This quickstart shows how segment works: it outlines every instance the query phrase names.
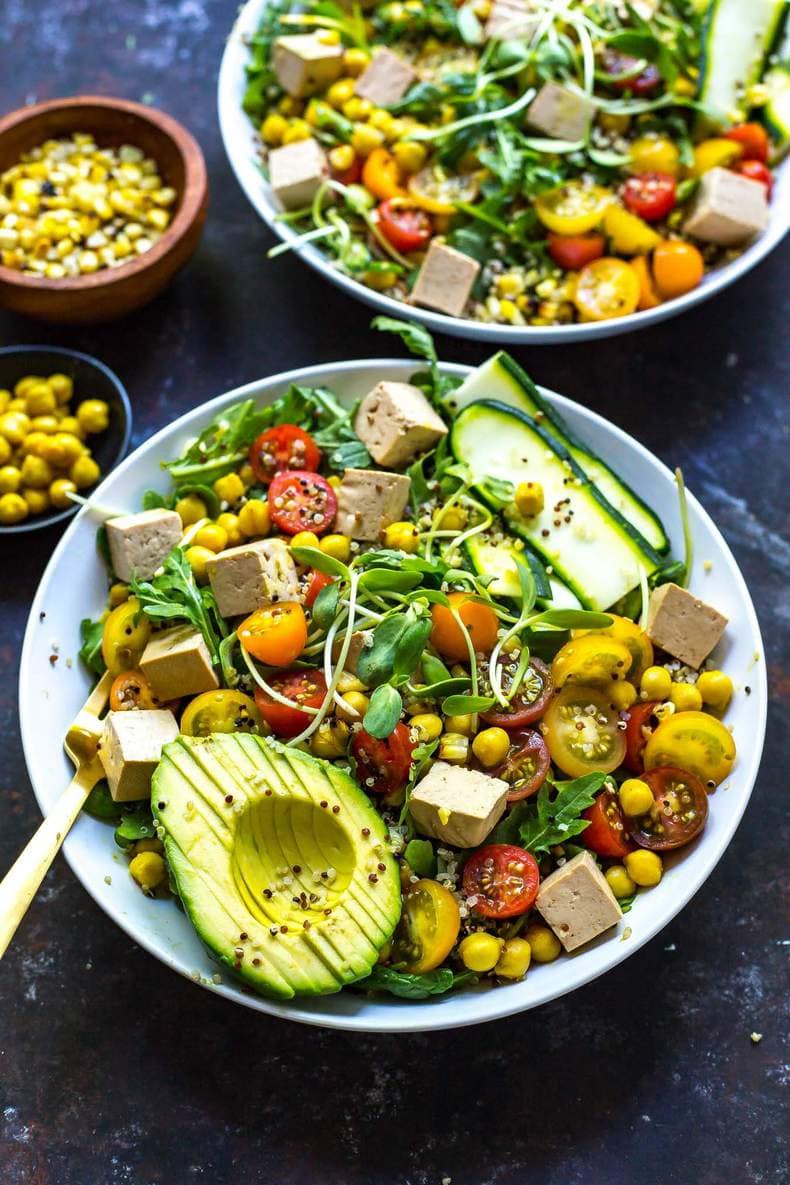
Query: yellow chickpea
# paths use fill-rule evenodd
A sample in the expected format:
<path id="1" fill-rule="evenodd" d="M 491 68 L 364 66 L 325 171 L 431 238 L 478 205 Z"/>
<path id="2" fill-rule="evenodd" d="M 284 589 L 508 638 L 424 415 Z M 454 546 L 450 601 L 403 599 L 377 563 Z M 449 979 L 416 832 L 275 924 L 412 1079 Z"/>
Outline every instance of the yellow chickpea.
<path id="1" fill-rule="evenodd" d="M 44 376 L 34 375 L 27 375 L 17 381 L 13 389 L 13 396 L 17 398 L 24 398 L 29 388 L 40 382 L 44 381 Z"/>
<path id="2" fill-rule="evenodd" d="M 38 488 L 24 488 L 21 492 L 31 515 L 41 514 L 49 508 L 50 502 L 49 496 L 46 490 Z"/>
<path id="3" fill-rule="evenodd" d="M 529 926 L 524 933 L 524 937 L 530 946 L 532 959 L 539 963 L 546 963 L 554 961 L 558 956 L 561 950 L 561 943 L 551 929 L 538 923 Z"/>
<path id="4" fill-rule="evenodd" d="M 346 536 L 339 534 L 332 534 L 323 537 L 320 541 L 320 550 L 331 557 L 336 559 L 343 563 L 347 563 L 350 558 L 350 541 Z"/>
<path id="5" fill-rule="evenodd" d="M 506 941 L 494 970 L 496 975 L 501 978 L 512 979 L 522 979 L 529 967 L 532 954 L 529 942 L 523 938 L 515 937 Z"/>
<path id="6" fill-rule="evenodd" d="M 344 707 L 337 707 L 336 711 L 337 717 L 345 721 L 352 722 L 361 720 L 367 710 L 370 701 L 368 697 L 361 692 L 351 691 L 341 697 L 344 703 Z"/>
<path id="7" fill-rule="evenodd" d="M 66 509 L 74 504 L 68 495 L 77 491 L 76 484 L 67 478 L 56 478 L 49 487 L 49 495 L 52 506 L 58 509 Z"/>
<path id="8" fill-rule="evenodd" d="M 22 485 L 35 489 L 44 489 L 50 485 L 54 479 L 54 471 L 48 462 L 39 456 L 28 455 L 23 460 L 20 472 Z"/>
<path id="9" fill-rule="evenodd" d="M 268 503 L 259 499 L 250 499 L 240 508 L 238 516 L 238 525 L 241 532 L 245 537 L 250 538 L 265 536 L 270 530 L 270 516 Z"/>
<path id="10" fill-rule="evenodd" d="M 216 521 L 218 526 L 226 531 L 228 540 L 228 546 L 232 547 L 240 545 L 244 541 L 244 537 L 239 527 L 238 515 L 228 512 L 220 514 Z"/>
<path id="11" fill-rule="evenodd" d="M 609 867 L 604 874 L 605 878 L 615 897 L 619 899 L 630 897 L 636 892 L 636 885 L 622 864 L 617 864 Z"/>
<path id="12" fill-rule="evenodd" d="M 48 382 L 44 381 L 30 386 L 25 395 L 26 413 L 31 416 L 51 414 L 57 405 L 55 394 Z"/>
<path id="13" fill-rule="evenodd" d="M 19 448 L 22 455 L 26 456 L 31 454 L 35 456 L 42 456 L 41 448 L 46 444 L 48 437 L 43 432 L 32 430 L 25 438 Z"/>
<path id="14" fill-rule="evenodd" d="M 58 405 L 66 405 L 71 399 L 73 395 L 73 380 L 64 374 L 60 373 L 56 373 L 49 376 L 48 380 L 49 384 L 55 395 Z"/>
<path id="15" fill-rule="evenodd" d="M 318 537 L 314 532 L 308 531 L 301 531 L 294 535 L 291 540 L 291 546 L 297 548 L 308 548 L 319 549 L 319 541 Z"/>
<path id="16" fill-rule="evenodd" d="M 634 883 L 642 887 L 653 887 L 660 882 L 663 872 L 663 865 L 661 857 L 656 852 L 640 849 L 625 855 L 624 862 L 626 871 Z"/>
<path id="17" fill-rule="evenodd" d="M 47 435 L 51 435 L 57 432 L 60 427 L 60 422 L 54 414 L 34 417 L 31 422 L 31 429 L 35 431 L 40 431 Z"/>
<path id="18" fill-rule="evenodd" d="M 28 517 L 29 511 L 28 506 L 24 498 L 16 492 L 7 492 L 0 495 L 0 525 L 15 525 Z"/>
<path id="19" fill-rule="evenodd" d="M 98 465 L 92 457 L 84 455 L 77 458 L 72 465 L 69 475 L 79 489 L 87 488 L 96 484 L 100 477 L 100 470 Z"/>
<path id="20" fill-rule="evenodd" d="M 9 411 L 0 417 L 0 434 L 12 445 L 20 445 L 31 428 L 31 421 L 26 413 L 18 411 Z"/>
<path id="21" fill-rule="evenodd" d="M 214 553 L 219 553 L 228 546 L 228 538 L 227 533 L 218 523 L 208 523 L 197 531 L 193 541 L 194 545 L 207 549 Z"/>
<path id="22" fill-rule="evenodd" d="M 4 414 L 7 410 L 12 397 L 11 392 L 4 388 L 0 390 L 0 414 Z"/>
<path id="23" fill-rule="evenodd" d="M 81 440 L 85 439 L 86 433 L 76 416 L 67 414 L 60 417 L 59 430 L 73 435 Z"/>
<path id="24" fill-rule="evenodd" d="M 459 945 L 458 953 L 464 966 L 469 970 L 479 973 L 485 973 L 494 969 L 499 959 L 504 945 L 504 940 L 484 932 L 476 932 L 466 936 Z"/>
<path id="25" fill-rule="evenodd" d="M 19 468 L 14 465 L 5 465 L 0 470 L 0 494 L 13 493 L 17 491 L 21 484 L 21 473 Z"/>
<path id="26" fill-rule="evenodd" d="M 10 444 L 4 437 L 0 437 L 0 466 L 5 466 L 10 461 L 12 454 L 12 450 Z"/>
<path id="27" fill-rule="evenodd" d="M 366 69 L 370 59 L 369 55 L 364 50 L 356 48 L 348 48 L 343 55 L 343 67 L 347 75 L 352 78 L 356 78 Z"/>
<path id="28" fill-rule="evenodd" d="M 106 401 L 93 399 L 81 402 L 76 411 L 77 421 L 84 431 L 90 434 L 96 434 L 105 431 L 109 423 L 109 409 Z"/>
<path id="29" fill-rule="evenodd" d="M 187 527 L 207 517 L 207 508 L 205 502 L 198 496 L 194 494 L 190 494 L 177 500 L 175 506 L 175 510 L 179 515 L 181 519 L 183 527 Z"/>
<path id="30" fill-rule="evenodd" d="M 198 584 L 205 584 L 208 578 L 207 567 L 208 561 L 214 558 L 215 551 L 205 546 L 196 544 L 186 549 L 184 554 L 192 570 L 194 577 Z"/>

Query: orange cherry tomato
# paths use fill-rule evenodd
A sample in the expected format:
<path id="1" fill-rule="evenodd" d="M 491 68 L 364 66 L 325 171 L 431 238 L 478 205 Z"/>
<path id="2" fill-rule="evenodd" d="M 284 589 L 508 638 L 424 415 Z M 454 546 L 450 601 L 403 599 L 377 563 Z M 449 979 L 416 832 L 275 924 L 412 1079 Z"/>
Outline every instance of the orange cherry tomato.
<path id="1" fill-rule="evenodd" d="M 178 701 L 163 703 L 156 697 L 145 675 L 139 669 L 132 669 L 122 672 L 115 678 L 111 686 L 109 701 L 110 709 L 114 711 L 163 709 L 172 708 L 177 705 Z"/>
<path id="2" fill-rule="evenodd" d="M 637 308 L 640 312 L 657 307 L 662 302 L 656 291 L 648 262 L 644 255 L 638 255 L 629 261 L 630 266 L 637 276 L 639 283 L 639 300 Z"/>
<path id="3" fill-rule="evenodd" d="M 613 257 L 602 257 L 585 266 L 579 274 L 573 301 L 585 321 L 600 321 L 628 315 L 636 310 L 640 295 L 638 278 L 627 262 Z"/>
<path id="4" fill-rule="evenodd" d="M 407 195 L 402 183 L 402 173 L 396 160 L 384 147 L 374 149 L 366 159 L 362 169 L 362 181 L 367 189 L 382 201 L 396 197 L 403 197 Z"/>
<path id="5" fill-rule="evenodd" d="M 247 652 L 264 664 L 277 667 L 289 667 L 301 653 L 307 641 L 307 624 L 302 606 L 296 602 L 278 602 L 261 608 L 245 619 L 238 628 L 238 639 Z"/>
<path id="6" fill-rule="evenodd" d="M 471 598 L 468 593 L 457 592 L 449 594 L 448 600 L 457 613 L 469 633 L 475 653 L 490 654 L 497 640 L 498 618 L 490 607 Z M 430 639 L 435 648 L 443 657 L 456 661 L 468 660 L 469 653 L 464 636 L 450 609 L 445 605 L 435 604 L 432 608 L 432 628 Z"/>
<path id="7" fill-rule="evenodd" d="M 561 235 L 550 230 L 547 237 L 549 254 L 555 263 L 567 270 L 579 270 L 604 254 L 605 242 L 603 235 L 596 233 L 575 236 Z"/>
<path id="8" fill-rule="evenodd" d="M 693 244 L 678 240 L 670 240 L 657 245 L 653 254 L 653 273 L 657 290 L 664 299 L 676 298 L 696 288 L 702 280 L 704 273 L 704 262 L 701 253 Z"/>
<path id="9" fill-rule="evenodd" d="M 766 131 L 759 123 L 749 122 L 734 127 L 724 134 L 726 138 L 740 144 L 742 148 L 742 159 L 766 162 L 768 158 L 770 149 L 770 142 Z"/>

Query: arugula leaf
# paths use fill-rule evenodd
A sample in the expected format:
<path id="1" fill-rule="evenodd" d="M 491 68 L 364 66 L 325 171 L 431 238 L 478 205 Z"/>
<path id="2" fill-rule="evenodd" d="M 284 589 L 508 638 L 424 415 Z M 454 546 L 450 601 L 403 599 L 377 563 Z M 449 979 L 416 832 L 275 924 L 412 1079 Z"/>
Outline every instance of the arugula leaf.
<path id="1" fill-rule="evenodd" d="M 322 630 L 327 631 L 335 620 L 337 614 L 340 592 L 340 585 L 334 581 L 320 590 L 314 602 L 311 613 L 312 621 Z"/>
<path id="2" fill-rule="evenodd" d="M 398 723 L 403 710 L 403 705 L 400 694 L 391 684 L 385 683 L 376 688 L 371 695 L 370 702 L 362 722 L 364 729 L 373 737 L 383 740 L 390 736 Z"/>
<path id="3" fill-rule="evenodd" d="M 187 621 L 201 632 L 211 655 L 213 665 L 221 665 L 220 644 L 228 632 L 224 620 L 220 614 L 213 592 L 209 587 L 200 588 L 196 583 L 190 566 L 181 549 L 176 547 L 165 560 L 162 573 L 149 581 L 140 581 L 133 575 L 130 585 L 132 594 L 137 597 L 146 615 L 153 623 Z"/>
<path id="4" fill-rule="evenodd" d="M 441 994 L 470 980 L 473 976 L 472 972 L 457 973 L 448 968 L 440 968 L 421 974 L 416 974 L 377 964 L 367 977 L 357 982 L 354 986 L 362 991 L 382 991 L 404 999 L 418 1000 Z"/>
<path id="5" fill-rule="evenodd" d="M 151 838 L 155 835 L 155 827 L 150 808 L 150 804 L 146 802 L 132 811 L 127 811 L 122 814 L 118 825 L 115 830 L 114 837 L 116 844 L 123 849 L 130 847 L 133 843 L 140 839 Z"/>
<path id="6" fill-rule="evenodd" d="M 157 491 L 152 489 L 148 489 L 143 492 L 141 501 L 142 509 L 146 511 L 154 509 L 164 508 L 168 506 L 168 499 L 163 495 Z"/>
<path id="7" fill-rule="evenodd" d="M 411 322 L 384 316 L 376 316 L 371 323 L 372 328 L 385 332 L 397 334 L 412 354 L 425 359 L 428 363 L 430 378 L 430 388 L 428 392 L 434 403 L 439 404 L 445 392 L 443 381 L 439 369 L 437 353 L 431 334 L 421 326 Z"/>
<path id="8" fill-rule="evenodd" d="M 433 846 L 428 839 L 414 838 L 407 844 L 403 854 L 405 860 L 416 875 L 420 877 L 434 877 L 436 870 L 436 859 Z"/>
<path id="9" fill-rule="evenodd" d="M 90 671 L 102 676 L 106 668 L 101 649 L 103 633 L 103 623 L 86 618 L 80 622 L 80 633 L 82 644 L 78 654 Z"/>
<path id="10" fill-rule="evenodd" d="M 596 795 L 610 775 L 602 772 L 594 772 L 570 781 L 556 783 L 553 787 L 545 781 L 536 798 L 525 803 L 526 808 L 519 820 L 518 832 L 522 847 L 534 853 L 545 852 L 582 832 L 588 826 L 588 820 L 581 818 L 582 812 L 592 805 Z"/>

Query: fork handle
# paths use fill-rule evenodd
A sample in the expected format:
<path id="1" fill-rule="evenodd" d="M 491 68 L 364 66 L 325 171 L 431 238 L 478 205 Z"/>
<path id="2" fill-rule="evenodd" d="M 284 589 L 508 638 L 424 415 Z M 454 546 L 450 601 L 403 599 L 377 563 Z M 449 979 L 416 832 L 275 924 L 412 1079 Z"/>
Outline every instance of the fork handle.
<path id="1" fill-rule="evenodd" d="M 0 959 L 4 954 L 8 946 L 67 834 L 78 815 L 95 781 L 77 774 L 72 780 L 0 883 Z"/>

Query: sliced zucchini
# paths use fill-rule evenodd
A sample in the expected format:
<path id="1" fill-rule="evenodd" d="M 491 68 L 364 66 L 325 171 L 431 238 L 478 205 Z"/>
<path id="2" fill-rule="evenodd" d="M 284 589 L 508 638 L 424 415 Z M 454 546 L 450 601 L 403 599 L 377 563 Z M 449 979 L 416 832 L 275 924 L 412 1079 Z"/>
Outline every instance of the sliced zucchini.
<path id="1" fill-rule="evenodd" d="M 524 541 L 503 535 L 495 539 L 488 535 L 480 535 L 468 540 L 465 546 L 467 557 L 474 571 L 481 575 L 492 575 L 496 578 L 487 587 L 494 596 L 521 598 L 520 584 L 513 559 L 514 553 L 530 565 L 536 584 L 536 603 L 543 608 L 582 608 L 579 598 L 554 575 L 548 575 L 538 557 L 525 545 Z"/>
<path id="2" fill-rule="evenodd" d="M 774 162 L 781 159 L 787 152 L 790 147 L 790 18 L 787 18 L 776 48 L 770 55 L 769 66 L 762 80 L 768 94 L 768 99 L 762 111 L 767 127 L 776 144 Z"/>
<path id="3" fill-rule="evenodd" d="M 566 584 L 586 608 L 605 610 L 639 583 L 642 569 L 649 575 L 660 563 L 659 557 L 639 533 L 606 500 L 567 451 L 545 428 L 525 413 L 493 400 L 470 403 L 453 421 L 450 441 L 455 457 L 469 467 L 480 496 L 500 510 L 509 529 L 528 543 L 561 582 Z M 519 514 L 512 502 L 502 507 L 486 484 L 487 477 L 510 483 L 515 487 L 525 479 L 541 483 L 546 505 L 540 514 L 527 518 Z"/>
<path id="4" fill-rule="evenodd" d="M 669 551 L 669 541 L 660 519 L 611 469 L 574 435 L 558 411 L 546 400 L 526 373 L 510 355 L 500 351 L 474 371 L 448 399 L 448 408 L 457 413 L 476 400 L 495 400 L 529 415 L 546 428 L 556 440 L 568 450 L 590 480 L 594 482 L 604 496 L 644 537 L 650 546 L 662 555 Z"/>
<path id="5" fill-rule="evenodd" d="M 712 121 L 720 123 L 738 122 L 745 117 L 745 96 L 747 89 L 760 79 L 767 54 L 775 39 L 786 8 L 786 0 L 714 0 L 708 11 L 703 39 L 700 66 L 701 79 L 699 97 L 706 110 L 701 119 L 703 125 Z"/>

